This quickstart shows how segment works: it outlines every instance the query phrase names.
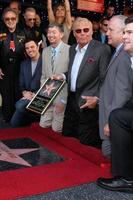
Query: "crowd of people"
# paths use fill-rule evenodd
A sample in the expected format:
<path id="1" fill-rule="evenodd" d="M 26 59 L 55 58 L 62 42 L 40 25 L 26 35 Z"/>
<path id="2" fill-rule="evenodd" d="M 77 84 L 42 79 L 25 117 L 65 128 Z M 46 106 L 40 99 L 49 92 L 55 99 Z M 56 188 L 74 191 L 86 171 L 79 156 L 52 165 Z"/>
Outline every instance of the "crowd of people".
<path id="1" fill-rule="evenodd" d="M 35 8 L 31 7 L 26 8 L 23 16 L 21 13 L 20 1 L 16 0 L 12 0 L 7 8 L 3 12 L 0 30 L 0 93 L 2 97 L 2 112 L 3 120 L 10 123 L 12 127 L 29 126 L 32 122 L 37 121 L 42 128 L 50 127 L 56 132 L 60 133 L 65 136 L 77 138 L 83 145 L 91 145 L 97 147 L 102 147 L 102 152 L 104 156 L 111 160 L 114 178 L 110 179 L 99 178 L 97 184 L 106 189 L 130 192 L 133 192 L 133 120 L 133 98 L 133 16 L 119 15 L 115 15 L 115 6 L 109 5 L 105 13 L 97 24 L 84 17 L 80 17 L 73 18 L 71 14 L 70 1 L 66 0 L 62 3 L 58 4 L 54 7 L 52 5 L 52 0 L 47 0 L 48 19 L 49 23 L 47 29 L 43 28 L 40 17 Z M 27 110 L 26 107 L 33 98 L 38 90 L 49 77 L 58 80 L 66 80 L 66 85 L 57 96 L 44 114 L 40 116 Z"/>

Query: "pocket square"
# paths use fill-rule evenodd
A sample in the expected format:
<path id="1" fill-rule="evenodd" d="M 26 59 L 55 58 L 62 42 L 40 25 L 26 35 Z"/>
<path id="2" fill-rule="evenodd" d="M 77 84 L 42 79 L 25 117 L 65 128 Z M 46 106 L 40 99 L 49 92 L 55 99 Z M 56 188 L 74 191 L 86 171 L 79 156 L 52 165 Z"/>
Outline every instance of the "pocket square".
<path id="1" fill-rule="evenodd" d="M 94 58 L 90 57 L 90 59 L 89 57 L 87 61 L 89 62 L 87 63 L 93 63 L 95 61 Z"/>

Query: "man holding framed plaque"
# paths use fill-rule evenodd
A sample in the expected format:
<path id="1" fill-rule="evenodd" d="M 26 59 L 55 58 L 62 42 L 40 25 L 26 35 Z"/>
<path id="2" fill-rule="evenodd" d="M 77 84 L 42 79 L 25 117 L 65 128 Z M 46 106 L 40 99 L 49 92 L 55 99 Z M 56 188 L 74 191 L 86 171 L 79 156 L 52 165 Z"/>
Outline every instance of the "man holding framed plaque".
<path id="1" fill-rule="evenodd" d="M 48 26 L 47 37 L 50 43 L 50 46 L 43 49 L 42 56 L 42 70 L 41 85 L 43 85 L 43 83 L 45 87 L 43 91 L 41 90 L 41 94 L 42 96 L 42 92 L 49 98 L 52 94 L 52 90 L 54 92 L 55 83 L 51 82 L 49 86 L 49 84 L 44 84 L 45 81 L 54 74 L 57 73 L 63 73 L 67 71 L 68 70 L 69 54 L 69 45 L 65 44 L 62 40 L 64 31 L 62 26 L 55 23 Z M 46 111 L 45 114 L 42 114 L 40 120 L 40 126 L 45 128 L 46 127 L 52 127 L 53 130 L 57 132 L 61 132 L 62 130 L 62 126 L 64 117 L 64 113 L 66 105 L 67 97 L 67 85 L 65 85 L 58 95 L 50 105 Z"/>

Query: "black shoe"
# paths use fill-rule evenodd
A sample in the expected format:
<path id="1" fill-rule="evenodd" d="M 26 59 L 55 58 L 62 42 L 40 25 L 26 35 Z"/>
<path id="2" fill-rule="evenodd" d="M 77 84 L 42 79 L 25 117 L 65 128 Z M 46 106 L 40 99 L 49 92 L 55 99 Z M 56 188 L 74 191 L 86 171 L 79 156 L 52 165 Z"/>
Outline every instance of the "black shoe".
<path id="1" fill-rule="evenodd" d="M 111 179 L 107 178 L 109 179 L 105 178 L 99 178 L 97 181 L 97 185 L 105 189 L 111 190 L 113 191 L 117 191 L 124 192 L 133 193 L 133 180 L 131 181 L 129 181 L 123 178 L 109 178 Z"/>

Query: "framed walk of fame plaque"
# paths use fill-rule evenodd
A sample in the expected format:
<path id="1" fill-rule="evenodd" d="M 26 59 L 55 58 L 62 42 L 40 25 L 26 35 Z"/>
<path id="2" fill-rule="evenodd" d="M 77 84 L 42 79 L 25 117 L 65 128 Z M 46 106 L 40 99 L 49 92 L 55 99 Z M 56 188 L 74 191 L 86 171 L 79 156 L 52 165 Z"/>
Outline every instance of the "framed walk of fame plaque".
<path id="1" fill-rule="evenodd" d="M 29 110 L 33 111 L 34 112 L 42 115 L 43 114 L 44 114 L 47 109 L 52 102 L 61 90 L 65 84 L 66 82 L 67 81 L 59 80 L 53 80 L 50 78 L 48 78 L 43 84 L 37 92 L 33 98 L 29 103 L 26 108 Z"/>

